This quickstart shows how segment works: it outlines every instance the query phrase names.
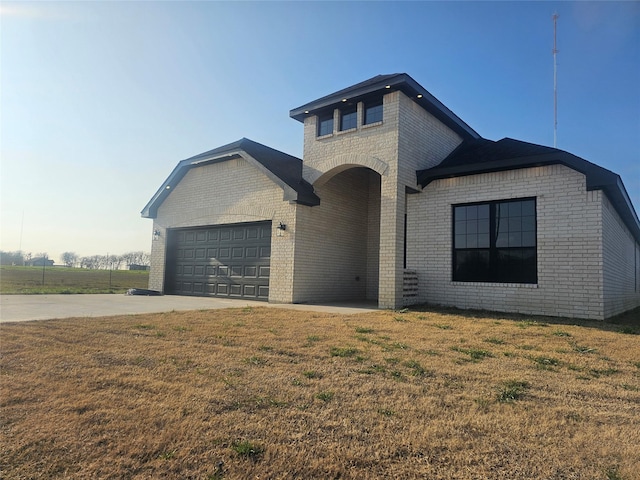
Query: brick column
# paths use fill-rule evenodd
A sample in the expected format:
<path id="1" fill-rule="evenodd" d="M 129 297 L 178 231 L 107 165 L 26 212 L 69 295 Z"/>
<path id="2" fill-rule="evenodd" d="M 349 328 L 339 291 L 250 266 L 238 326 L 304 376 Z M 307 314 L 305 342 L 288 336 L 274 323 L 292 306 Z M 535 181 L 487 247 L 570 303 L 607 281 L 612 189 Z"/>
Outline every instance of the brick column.
<path id="1" fill-rule="evenodd" d="M 165 228 L 161 227 L 154 221 L 152 231 L 159 231 L 159 236 L 152 240 L 151 249 L 151 257 L 149 281 L 149 289 L 164 292 L 164 280 L 166 256 L 166 241 L 167 231 Z"/>
<path id="2" fill-rule="evenodd" d="M 379 291 L 378 304 L 379 308 L 395 309 L 402 307 L 403 297 L 403 264 L 405 189 L 403 185 L 398 185 L 395 175 L 381 177 L 380 239 L 379 284 Z"/>

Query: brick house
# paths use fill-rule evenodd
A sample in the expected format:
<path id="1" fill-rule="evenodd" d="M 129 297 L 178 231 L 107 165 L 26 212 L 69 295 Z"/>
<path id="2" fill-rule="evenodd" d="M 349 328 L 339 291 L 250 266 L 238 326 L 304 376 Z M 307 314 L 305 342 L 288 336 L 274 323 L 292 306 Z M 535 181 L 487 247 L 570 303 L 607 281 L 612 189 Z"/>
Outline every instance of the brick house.
<path id="1" fill-rule="evenodd" d="M 640 223 L 619 175 L 564 151 L 506 138 L 496 142 L 484 139 L 407 74 L 380 75 L 291 110 L 290 116 L 304 124 L 304 152 L 302 160 L 245 138 L 180 162 L 142 211 L 142 217 L 154 219 L 149 288 L 171 294 L 220 296 L 283 303 L 313 303 L 350 300 L 375 300 L 382 309 L 420 303 L 602 320 L 640 305 Z"/>

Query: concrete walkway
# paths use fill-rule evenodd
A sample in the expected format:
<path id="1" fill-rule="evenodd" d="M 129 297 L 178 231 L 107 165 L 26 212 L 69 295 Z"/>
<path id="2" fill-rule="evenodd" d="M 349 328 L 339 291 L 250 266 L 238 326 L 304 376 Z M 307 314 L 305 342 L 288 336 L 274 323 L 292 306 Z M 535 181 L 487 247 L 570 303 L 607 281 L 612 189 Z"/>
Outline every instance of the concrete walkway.
<path id="1" fill-rule="evenodd" d="M 354 314 L 378 310 L 373 303 L 345 303 L 328 305 L 288 304 L 271 304 L 264 302 L 206 297 L 168 296 L 132 296 L 113 294 L 77 294 L 75 295 L 0 295 L 0 322 L 13 322 L 78 317 L 98 317 L 119 315 L 193 310 L 252 307 L 269 307 L 346 314 Z"/>

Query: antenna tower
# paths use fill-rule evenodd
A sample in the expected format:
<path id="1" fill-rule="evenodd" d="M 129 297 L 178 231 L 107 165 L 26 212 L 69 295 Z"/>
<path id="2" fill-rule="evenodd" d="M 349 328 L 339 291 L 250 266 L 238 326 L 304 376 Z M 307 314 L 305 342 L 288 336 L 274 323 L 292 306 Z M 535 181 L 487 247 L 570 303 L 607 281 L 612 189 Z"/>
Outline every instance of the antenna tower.
<path id="1" fill-rule="evenodd" d="M 554 64 L 554 144 L 554 148 L 557 148 L 557 62 L 556 58 L 559 51 L 557 48 L 556 40 L 557 20 L 560 16 L 555 12 L 552 17 L 553 21 L 554 28 L 554 32 L 553 51 L 552 49 Z"/>

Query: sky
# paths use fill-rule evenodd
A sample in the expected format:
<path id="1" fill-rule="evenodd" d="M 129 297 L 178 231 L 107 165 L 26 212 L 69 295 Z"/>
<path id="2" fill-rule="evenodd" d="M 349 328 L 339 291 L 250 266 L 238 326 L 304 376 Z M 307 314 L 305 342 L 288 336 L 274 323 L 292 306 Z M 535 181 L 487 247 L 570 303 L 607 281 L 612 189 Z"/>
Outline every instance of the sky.
<path id="1" fill-rule="evenodd" d="M 379 74 L 406 72 L 486 139 L 497 140 L 507 137 L 553 147 L 553 14 L 557 12 L 558 147 L 617 173 L 622 178 L 637 212 L 640 205 L 640 2 L 163 2 L 0 2 L 0 251 L 45 252 L 59 264 L 61 252 L 72 251 L 81 256 L 151 250 L 152 220 L 140 217 L 140 212 L 179 161 L 245 137 L 302 158 L 303 125 L 289 117 L 289 110 Z"/>

